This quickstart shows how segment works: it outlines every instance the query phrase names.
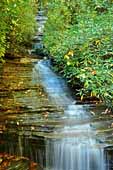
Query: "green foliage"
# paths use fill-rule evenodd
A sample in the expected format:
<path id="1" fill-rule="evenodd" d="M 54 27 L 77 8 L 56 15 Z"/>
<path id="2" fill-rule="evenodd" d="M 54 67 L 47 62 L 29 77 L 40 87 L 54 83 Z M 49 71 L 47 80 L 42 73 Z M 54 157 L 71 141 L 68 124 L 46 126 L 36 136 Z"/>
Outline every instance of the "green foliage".
<path id="1" fill-rule="evenodd" d="M 55 0 L 49 3 L 48 20 L 45 28 L 44 43 L 46 47 L 49 51 L 51 55 L 54 59 L 56 63 L 56 67 L 55 69 L 59 71 L 66 77 L 69 82 L 73 87 L 77 87 L 79 82 L 79 88 L 78 92 L 82 100 L 84 96 L 98 97 L 97 98 L 111 105 L 113 100 L 113 19 L 112 15 L 113 11 L 113 1 L 111 0 L 106 1 L 100 0 L 81 0 L 83 1 L 77 0 L 66 0 L 68 1 L 62 0 Z"/>
<path id="2" fill-rule="evenodd" d="M 31 41 L 30 40 L 35 31 L 36 25 L 35 17 L 36 11 L 36 0 L 1 0 L 0 3 L 0 57 L 3 57 L 7 50 L 7 52 L 12 51 L 12 52 L 20 50 L 19 49 L 21 44 Z"/>

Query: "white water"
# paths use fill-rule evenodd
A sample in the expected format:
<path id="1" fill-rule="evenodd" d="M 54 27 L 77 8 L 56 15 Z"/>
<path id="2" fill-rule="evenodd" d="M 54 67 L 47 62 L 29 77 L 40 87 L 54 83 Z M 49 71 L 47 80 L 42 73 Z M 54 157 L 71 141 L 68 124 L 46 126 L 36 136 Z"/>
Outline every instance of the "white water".
<path id="1" fill-rule="evenodd" d="M 46 145 L 46 170 L 108 170 L 105 166 L 106 162 L 104 152 L 104 147 L 97 142 L 93 135 L 95 132 L 91 129 L 90 124 L 84 124 L 82 125 L 77 125 L 71 126 L 73 125 L 68 126 L 64 125 L 64 128 L 60 129 L 59 131 L 57 130 L 52 133 L 55 133 L 57 138 L 57 135 L 61 134 L 61 135 L 65 134 L 65 137 L 63 137 L 59 139 L 48 139 Z M 38 72 L 38 79 L 41 84 L 42 84 L 50 99 L 54 104 L 63 108 L 64 110 L 64 114 L 67 118 L 68 120 L 72 115 L 74 120 L 75 119 L 80 119 L 81 121 L 88 117 L 89 117 L 87 113 L 84 109 L 83 106 L 79 106 L 75 104 L 75 102 L 70 95 L 69 90 L 66 85 L 64 80 L 63 80 L 58 76 L 51 70 L 48 62 L 40 61 L 39 61 L 35 68 L 35 71 Z M 70 135 L 71 133 L 71 137 L 69 137 Z"/>
<path id="2" fill-rule="evenodd" d="M 55 141 L 50 140 L 50 142 L 48 139 L 47 148 L 47 169 L 50 170 L 50 169 L 55 170 L 105 170 L 104 152 L 105 151 L 101 148 L 97 148 L 92 146 L 95 145 L 95 140 L 90 139 L 88 140 L 84 139 L 86 138 L 64 138 L 66 139 L 58 140 L 53 140 Z"/>

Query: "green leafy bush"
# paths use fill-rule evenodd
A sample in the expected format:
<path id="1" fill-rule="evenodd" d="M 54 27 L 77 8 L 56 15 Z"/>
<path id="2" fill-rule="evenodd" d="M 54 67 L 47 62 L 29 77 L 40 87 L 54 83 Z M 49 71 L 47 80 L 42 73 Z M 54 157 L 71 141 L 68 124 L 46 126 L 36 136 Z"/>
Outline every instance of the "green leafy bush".
<path id="1" fill-rule="evenodd" d="M 36 26 L 35 16 L 36 12 L 36 1 L 34 0 L 1 0 L 0 3 L 0 57 L 2 57 L 4 56 L 6 52 L 11 52 L 18 51 L 21 45 L 25 44 L 25 43 L 30 41 L 33 34 L 34 34 Z"/>
<path id="2" fill-rule="evenodd" d="M 82 99 L 87 96 L 95 97 L 102 101 L 106 102 L 107 105 L 112 105 L 113 97 L 113 19 L 112 15 L 113 9 L 113 1 L 106 1 L 98 0 L 94 1 L 88 0 L 89 1 L 83 0 L 84 1 L 76 0 L 70 0 L 66 1 L 54 0 L 49 4 L 48 11 L 48 20 L 46 24 L 44 38 L 44 43 L 46 47 L 55 61 L 56 64 L 55 69 L 60 72 L 66 77 L 70 84 L 74 87 L 79 87 L 78 92 Z"/>

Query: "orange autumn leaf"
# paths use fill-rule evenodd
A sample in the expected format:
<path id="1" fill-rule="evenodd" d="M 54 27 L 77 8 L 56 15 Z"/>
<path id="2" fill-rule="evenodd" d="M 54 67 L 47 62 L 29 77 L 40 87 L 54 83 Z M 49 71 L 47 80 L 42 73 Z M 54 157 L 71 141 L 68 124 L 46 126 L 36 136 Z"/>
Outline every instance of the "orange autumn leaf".
<path id="1" fill-rule="evenodd" d="M 92 73 L 92 75 L 96 75 L 96 71 L 94 70 L 90 73 Z"/>

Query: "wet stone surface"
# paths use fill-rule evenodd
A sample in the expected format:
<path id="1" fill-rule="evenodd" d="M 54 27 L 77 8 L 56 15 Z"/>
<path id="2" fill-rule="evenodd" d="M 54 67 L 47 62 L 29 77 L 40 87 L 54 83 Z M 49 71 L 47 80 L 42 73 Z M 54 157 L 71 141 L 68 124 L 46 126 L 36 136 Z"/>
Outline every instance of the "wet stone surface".
<path id="1" fill-rule="evenodd" d="M 30 165 L 28 158 L 22 158 L 24 155 L 32 160 L 41 163 L 43 166 L 43 157 L 45 157 L 42 150 L 37 151 L 36 148 L 41 147 L 37 143 L 38 139 L 36 139 L 36 144 L 34 148 L 34 141 L 35 136 L 39 137 L 38 136 L 43 127 L 46 131 L 47 126 L 42 124 L 46 121 L 49 112 L 50 113 L 57 112 L 58 109 L 52 106 L 49 101 L 48 97 L 43 88 L 40 84 L 36 83 L 33 77 L 34 60 L 29 59 L 25 60 L 15 60 L 11 61 L 11 60 L 7 61 L 4 65 L 0 64 L 0 150 L 1 154 L 0 159 L 0 169 L 4 170 L 8 167 L 8 170 L 13 170 L 15 165 L 18 170 L 28 170 L 31 165 L 33 170 L 39 170 L 39 165 L 37 169 L 35 165 L 33 168 L 33 164 Z M 40 160 L 36 160 L 37 155 L 41 155 L 37 153 L 38 152 L 44 155 L 39 156 Z M 22 151 L 22 145 L 24 142 L 25 151 Z M 30 142 L 29 139 L 32 135 L 33 142 Z M 21 156 L 17 158 L 11 155 L 16 155 Z M 10 155 L 5 154 L 2 153 L 10 153 Z M 36 154 L 35 155 L 35 151 L 36 149 Z M 30 146 L 30 151 L 29 149 Z"/>
<path id="2" fill-rule="evenodd" d="M 45 168 L 46 151 L 51 154 L 48 148 L 49 148 L 47 140 L 51 140 L 57 149 L 57 144 L 56 140 L 58 140 L 58 143 L 63 142 L 67 147 L 66 139 L 71 138 L 72 142 L 74 137 L 79 138 L 78 139 L 85 136 L 86 142 L 88 138 L 93 138 L 97 141 L 100 141 L 93 147 L 100 147 L 105 145 L 107 154 L 108 152 L 110 159 L 111 163 L 112 161 L 113 129 L 113 117 L 112 113 L 106 114 L 105 109 L 102 105 L 98 105 L 96 108 L 95 105 L 86 105 L 82 106 L 78 104 L 79 105 L 69 105 L 67 111 L 65 110 L 68 106 L 64 106 L 56 105 L 52 101 L 49 96 L 46 92 L 46 87 L 42 86 L 40 82 L 40 77 L 37 72 L 34 68 L 38 60 L 34 59 L 26 58 L 25 59 L 13 60 L 14 61 L 9 60 L 4 64 L 0 66 L 0 151 L 2 156 L 4 152 L 10 153 L 6 156 L 5 154 L 6 164 L 10 170 L 12 170 L 10 166 L 16 166 L 17 163 L 21 168 L 21 170 L 26 170 L 29 163 L 29 159 L 33 161 L 39 163 L 43 170 Z M 0 166 L 5 166 L 3 162 L 4 158 L 3 155 L 0 159 Z M 79 116 L 71 115 L 71 112 L 79 113 Z M 64 93 L 61 98 L 67 99 Z M 17 155 L 18 158 L 9 156 L 11 155 Z M 33 167 L 32 170 L 39 170 Z M 59 99 L 60 96 L 55 95 Z M 63 147 L 62 143 L 60 147 Z M 23 159 L 25 160 L 23 165 Z M 82 110 L 84 107 L 85 111 Z M 87 129 L 91 129 L 91 131 Z"/>
<path id="3" fill-rule="evenodd" d="M 41 169 L 36 163 L 32 162 L 27 158 L 23 157 L 12 156 L 8 154 L 4 153 L 0 154 L 0 169 L 3 170 L 7 170 L 5 169 L 10 170 L 41 170 Z"/>
<path id="4" fill-rule="evenodd" d="M 26 57 L 24 58 L 9 60 L 4 64 L 0 64 L 0 170 L 73 170 L 112 170 L 113 164 L 113 113 L 107 112 L 105 107 L 101 105 L 90 105 L 88 104 L 82 105 L 80 101 L 74 101 L 69 90 L 66 85 L 63 79 L 54 73 L 51 69 L 50 62 L 44 58 L 42 39 L 43 35 L 44 24 L 46 21 L 43 11 L 40 11 L 36 19 L 38 22 L 39 27 L 33 41 L 33 49 L 28 51 L 30 55 L 35 54 L 39 55 L 41 60 Z"/>

